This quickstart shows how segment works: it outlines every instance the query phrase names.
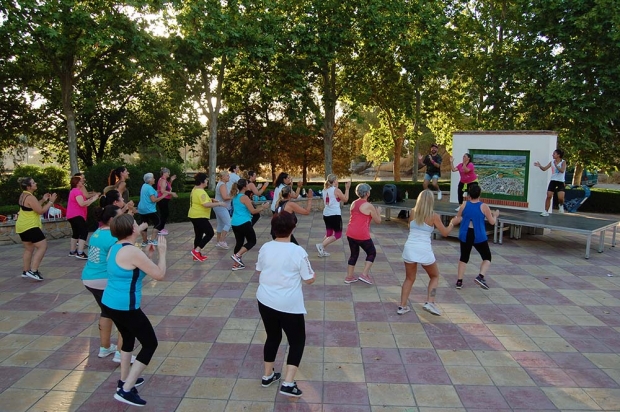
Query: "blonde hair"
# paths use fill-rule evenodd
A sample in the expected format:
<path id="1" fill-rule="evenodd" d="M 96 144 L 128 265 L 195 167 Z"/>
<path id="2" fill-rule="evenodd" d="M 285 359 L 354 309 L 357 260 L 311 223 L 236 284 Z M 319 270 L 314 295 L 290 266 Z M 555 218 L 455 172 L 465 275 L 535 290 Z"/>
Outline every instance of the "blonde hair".
<path id="1" fill-rule="evenodd" d="M 336 175 L 334 174 L 329 174 L 326 179 L 324 186 L 324 189 L 326 189 L 333 185 L 334 182 L 338 179 Z"/>
<path id="2" fill-rule="evenodd" d="M 288 198 L 289 198 L 292 191 L 292 189 L 291 187 L 287 185 L 282 188 L 278 195 L 278 198 L 276 202 L 276 208 L 282 200 L 285 199 L 284 195 L 286 194 L 286 198 Z"/>
<path id="3" fill-rule="evenodd" d="M 219 175 L 220 179 L 230 174 L 229 173 L 227 170 L 221 170 L 218 175 Z"/>
<path id="4" fill-rule="evenodd" d="M 418 225 L 422 224 L 434 215 L 434 195 L 430 190 L 426 189 L 421 192 L 418 197 L 416 203 L 415 207 L 413 209 L 413 219 Z"/>

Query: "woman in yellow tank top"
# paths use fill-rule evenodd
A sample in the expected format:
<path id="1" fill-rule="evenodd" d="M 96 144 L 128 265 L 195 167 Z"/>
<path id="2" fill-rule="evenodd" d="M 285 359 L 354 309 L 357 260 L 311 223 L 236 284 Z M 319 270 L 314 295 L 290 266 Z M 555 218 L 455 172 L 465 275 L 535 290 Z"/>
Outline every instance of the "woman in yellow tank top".
<path id="1" fill-rule="evenodd" d="M 47 242 L 45 236 L 42 231 L 41 217 L 55 202 L 58 195 L 46 193 L 40 201 L 33 194 L 37 187 L 36 182 L 30 177 L 23 177 L 18 180 L 23 192 L 20 196 L 19 201 L 20 210 L 15 228 L 16 233 L 19 235 L 25 248 L 23 256 L 23 270 L 22 277 L 42 281 L 43 279 L 38 269 L 47 249 Z"/>

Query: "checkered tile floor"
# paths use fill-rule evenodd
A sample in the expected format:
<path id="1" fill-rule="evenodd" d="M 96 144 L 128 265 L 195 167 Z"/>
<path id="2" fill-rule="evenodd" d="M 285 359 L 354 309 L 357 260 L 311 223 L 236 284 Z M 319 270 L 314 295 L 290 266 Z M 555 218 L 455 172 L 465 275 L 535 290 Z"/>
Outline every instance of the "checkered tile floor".
<path id="1" fill-rule="evenodd" d="M 260 243 L 244 257 L 247 270 L 231 272 L 230 252 L 215 248 L 212 240 L 207 262 L 193 262 L 190 255 L 193 236 L 191 223 L 170 224 L 167 279 L 145 282 L 143 308 L 155 327 L 160 344 L 145 374 L 146 384 L 139 389 L 149 411 L 232 411 L 395 412 L 450 411 L 620 410 L 620 247 L 610 248 L 610 234 L 603 254 L 593 251 L 590 260 L 583 259 L 585 238 L 557 232 L 491 245 L 494 261 L 487 277 L 490 288 L 487 292 L 474 285 L 479 258 L 472 258 L 462 291 L 454 290 L 459 244 L 454 238 L 432 241 L 442 276 L 437 301 L 444 316 L 438 317 L 422 311 L 428 277 L 421 269 L 410 299 L 414 310 L 402 316 L 396 314 L 404 270 L 400 254 L 407 235 L 406 226 L 396 220 L 371 226 L 378 253 L 372 272 L 376 285 L 344 284 L 348 246 L 341 240 L 328 247 L 331 257 L 318 258 L 314 246 L 325 233 L 321 214 L 301 216 L 295 236 L 309 252 L 318 282 L 304 288 L 307 310 L 307 346 L 296 378 L 304 397 L 292 400 L 279 394 L 276 386 L 261 388 L 263 331 L 255 298 L 258 278 L 253 268 L 260 245 L 269 239 L 268 218 L 262 217 L 256 227 Z M 45 281 L 39 283 L 20 278 L 22 246 L 0 247 L 0 411 L 119 411 L 132 409 L 112 399 L 120 369 L 110 358 L 98 359 L 97 305 L 79 280 L 84 261 L 67 257 L 68 239 L 52 240 L 41 269 Z M 287 345 L 283 342 L 276 369 L 281 369 Z"/>

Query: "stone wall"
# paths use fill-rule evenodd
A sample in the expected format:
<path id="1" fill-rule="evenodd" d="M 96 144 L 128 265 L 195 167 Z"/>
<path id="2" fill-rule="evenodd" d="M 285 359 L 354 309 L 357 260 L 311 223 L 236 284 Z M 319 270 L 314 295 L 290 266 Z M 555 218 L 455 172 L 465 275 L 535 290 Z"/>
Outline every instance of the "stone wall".
<path id="1" fill-rule="evenodd" d="M 43 220 L 42 223 L 44 233 L 48 239 L 54 239 L 63 238 L 71 236 L 72 232 L 69 222 L 64 218 Z M 21 244 L 21 240 L 18 234 L 15 233 L 15 221 L 10 221 L 8 222 L 0 223 L 0 246 L 17 244 Z"/>

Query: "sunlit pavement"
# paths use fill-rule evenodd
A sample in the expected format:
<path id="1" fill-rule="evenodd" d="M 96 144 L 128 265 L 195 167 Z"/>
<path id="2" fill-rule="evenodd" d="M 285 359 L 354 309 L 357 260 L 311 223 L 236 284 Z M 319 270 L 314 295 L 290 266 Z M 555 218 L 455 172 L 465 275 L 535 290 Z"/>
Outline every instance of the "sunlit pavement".
<path id="1" fill-rule="evenodd" d="M 257 223 L 258 245 L 243 258 L 247 268 L 233 273 L 230 252 L 215 248 L 212 240 L 207 262 L 193 262 L 190 255 L 193 238 L 191 223 L 170 224 L 167 280 L 145 282 L 143 308 L 155 327 L 160 344 L 145 374 L 146 383 L 138 390 L 147 403 L 144 411 L 285 411 L 362 412 L 561 410 L 620 410 L 620 247 L 610 248 L 610 233 L 604 253 L 600 254 L 593 248 L 589 261 L 583 258 L 586 238 L 559 232 L 512 241 L 506 235 L 504 245 L 491 245 L 494 260 L 487 278 L 491 290 L 485 291 L 473 284 L 480 258 L 472 256 L 462 291 L 454 289 L 459 246 L 455 238 L 434 240 L 433 245 L 442 276 L 437 300 L 443 316 L 434 316 L 422 310 L 428 277 L 420 268 L 411 298 L 413 311 L 401 316 L 396 314 L 404 272 L 401 254 L 407 233 L 406 225 L 396 220 L 371 227 L 378 254 L 372 272 L 376 284 L 344 284 L 348 247 L 343 239 L 328 247 L 331 257 L 318 258 L 314 245 L 323 238 L 324 226 L 320 213 L 300 217 L 295 235 L 309 253 L 318 281 L 305 287 L 307 344 L 296 379 L 304 397 L 293 399 L 280 395 L 276 384 L 262 389 L 262 346 L 265 336 L 255 300 L 258 277 L 253 269 L 260 245 L 269 239 L 267 216 Z M 133 408 L 112 399 L 120 370 L 110 357 L 98 359 L 98 307 L 79 279 L 84 262 L 67 256 L 69 239 L 52 241 L 41 269 L 45 281 L 39 283 L 20 278 L 22 246 L 0 248 L 0 411 L 119 411 Z M 280 371 L 287 347 L 284 341 L 275 367 Z"/>

